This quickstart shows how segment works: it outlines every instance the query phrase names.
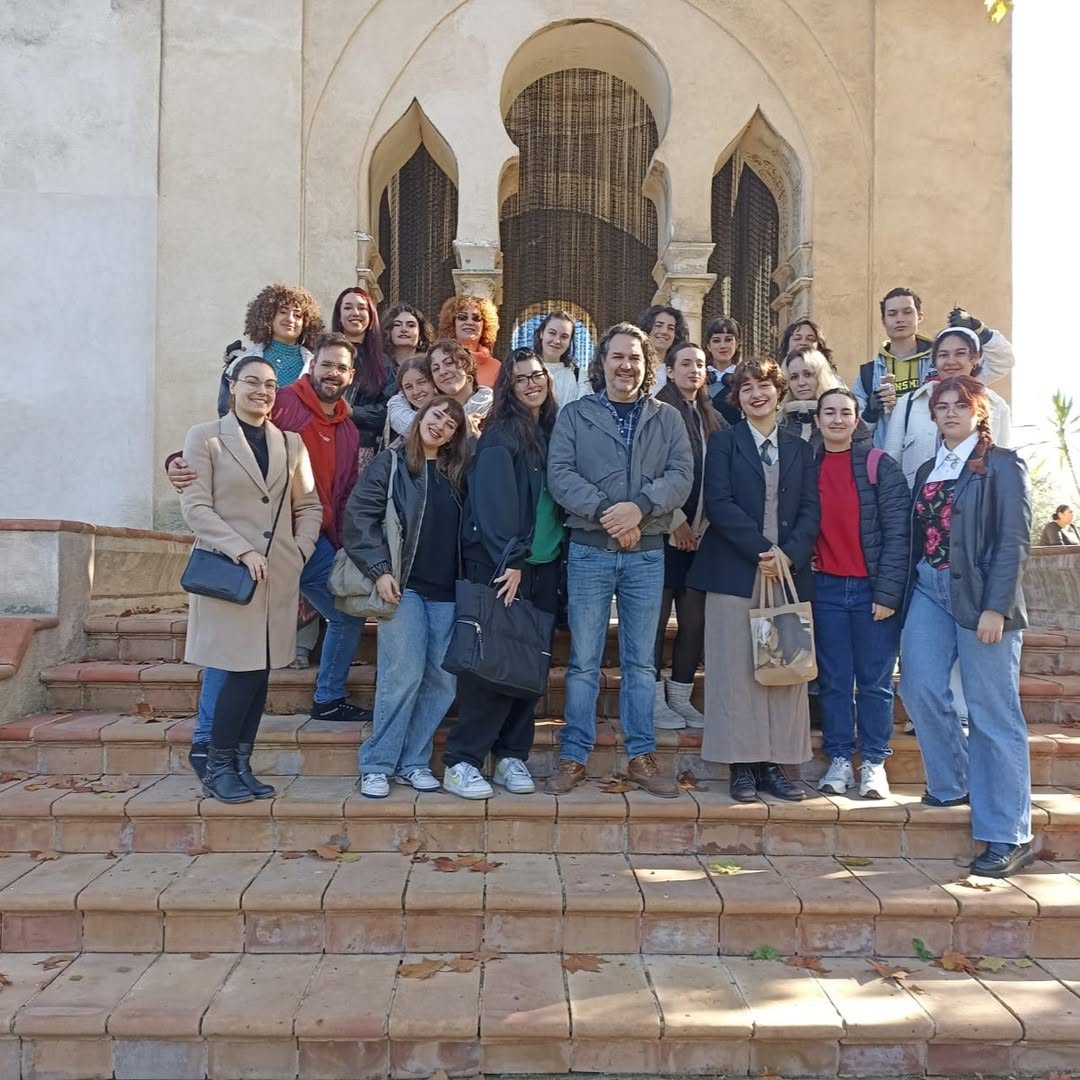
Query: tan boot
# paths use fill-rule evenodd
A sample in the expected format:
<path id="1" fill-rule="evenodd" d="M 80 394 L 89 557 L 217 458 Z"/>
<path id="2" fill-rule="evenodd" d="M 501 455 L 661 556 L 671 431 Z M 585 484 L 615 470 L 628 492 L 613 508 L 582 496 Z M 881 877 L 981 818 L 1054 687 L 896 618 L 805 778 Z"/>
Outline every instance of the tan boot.
<path id="1" fill-rule="evenodd" d="M 584 765 L 568 759 L 561 759 L 555 773 L 546 781 L 544 789 L 546 793 L 557 795 L 566 794 L 586 778 L 586 769 Z"/>
<path id="2" fill-rule="evenodd" d="M 628 762 L 627 779 L 652 795 L 665 798 L 673 798 L 679 796 L 679 787 L 673 778 L 662 776 L 654 754 L 646 753 L 632 759 Z"/>

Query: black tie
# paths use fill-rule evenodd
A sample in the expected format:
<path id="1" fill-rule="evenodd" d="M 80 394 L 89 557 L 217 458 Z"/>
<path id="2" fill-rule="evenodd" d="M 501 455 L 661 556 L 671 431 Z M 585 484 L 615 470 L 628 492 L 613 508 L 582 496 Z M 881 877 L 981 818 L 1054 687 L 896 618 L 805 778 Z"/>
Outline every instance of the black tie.
<path id="1" fill-rule="evenodd" d="M 760 454 L 763 465 L 767 466 L 771 466 L 774 460 L 771 453 L 772 444 L 771 439 L 767 438 L 761 443 Z"/>

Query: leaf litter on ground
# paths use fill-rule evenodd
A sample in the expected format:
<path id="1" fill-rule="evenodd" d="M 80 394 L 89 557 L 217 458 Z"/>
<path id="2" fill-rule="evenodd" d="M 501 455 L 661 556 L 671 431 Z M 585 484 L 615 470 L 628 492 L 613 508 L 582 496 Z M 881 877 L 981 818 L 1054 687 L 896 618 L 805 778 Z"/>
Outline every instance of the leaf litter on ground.
<path id="1" fill-rule="evenodd" d="M 562 961 L 562 968 L 569 973 L 585 971 L 590 972 L 599 972 L 601 965 L 608 963 L 607 959 L 594 954 L 578 954 L 565 955 Z"/>
<path id="2" fill-rule="evenodd" d="M 818 973 L 827 974 L 830 970 L 825 968 L 820 957 L 811 955 L 792 955 L 786 959 L 785 964 L 794 968 L 799 968 Z"/>
<path id="3" fill-rule="evenodd" d="M 720 875 L 733 875 L 743 872 L 744 868 L 738 864 L 730 861 L 716 861 L 708 865 L 709 872 Z"/>
<path id="4" fill-rule="evenodd" d="M 934 963 L 945 971 L 973 974 L 977 971 L 976 963 L 967 956 L 954 950 L 946 950 L 939 959 Z"/>
<path id="5" fill-rule="evenodd" d="M 707 786 L 700 783 L 700 782 L 691 769 L 686 769 L 677 776 L 677 783 L 681 789 L 691 791 L 705 791 L 709 790 Z"/>

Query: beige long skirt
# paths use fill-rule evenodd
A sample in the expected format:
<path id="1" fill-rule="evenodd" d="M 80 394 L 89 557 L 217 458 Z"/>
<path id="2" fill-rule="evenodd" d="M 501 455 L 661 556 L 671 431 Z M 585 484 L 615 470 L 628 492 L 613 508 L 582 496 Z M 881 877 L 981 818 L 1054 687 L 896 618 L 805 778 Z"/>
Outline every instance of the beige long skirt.
<path id="1" fill-rule="evenodd" d="M 753 603 L 750 599 L 709 592 L 706 599 L 704 649 L 705 693 L 705 721 L 701 753 L 704 760 L 721 763 L 750 763 L 762 761 L 784 764 L 801 764 L 812 757 L 806 684 L 776 687 L 763 686 L 754 681 L 748 613 Z"/>

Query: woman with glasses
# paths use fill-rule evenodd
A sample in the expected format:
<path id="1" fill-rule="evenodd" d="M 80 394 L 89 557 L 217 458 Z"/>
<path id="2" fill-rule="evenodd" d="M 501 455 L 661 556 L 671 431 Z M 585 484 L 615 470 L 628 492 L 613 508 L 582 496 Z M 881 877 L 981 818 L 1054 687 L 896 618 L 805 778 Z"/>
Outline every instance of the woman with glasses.
<path id="1" fill-rule="evenodd" d="M 479 386 L 492 388 L 499 374 L 500 365 L 491 352 L 498 334 L 499 321 L 495 305 L 488 299 L 475 296 L 453 296 L 445 301 L 440 311 L 438 323 L 438 334 L 440 339 L 451 339 L 466 347 L 474 357 L 475 378 Z"/>
<path id="2" fill-rule="evenodd" d="M 971 805 L 972 836 L 986 845 L 969 868 L 976 875 L 1005 878 L 1033 861 L 1028 733 L 1019 698 L 1021 631 L 1028 624 L 1021 581 L 1031 533 L 1031 499 L 1027 468 L 1016 452 L 996 446 L 991 436 L 989 399 L 985 386 L 967 375 L 938 381 L 928 403 L 942 440 L 939 450 L 916 471 L 907 611 L 901 638 L 902 664 L 900 694 L 916 728 L 928 783 L 922 801 L 934 806 Z M 950 688 L 950 672 L 957 659 L 970 713 L 970 732 L 964 735 Z"/>
<path id="3" fill-rule="evenodd" d="M 413 305 L 406 303 L 400 303 L 391 307 L 387 312 L 382 322 L 383 331 L 383 352 L 396 370 L 407 360 L 417 355 L 426 354 L 434 338 L 434 331 L 421 310 Z"/>
<path id="4" fill-rule="evenodd" d="M 195 426 L 188 431 L 182 455 L 196 476 L 179 494 L 183 516 L 199 548 L 217 552 L 245 566 L 256 586 L 251 602 L 244 604 L 190 594 L 185 661 L 226 672 L 213 708 L 211 737 L 202 788 L 207 796 L 229 803 L 273 796 L 276 789 L 257 780 L 251 773 L 250 758 L 266 699 L 270 668 L 286 666 L 294 659 L 300 574 L 319 539 L 323 513 L 306 448 L 299 434 L 282 431 L 269 421 L 278 386 L 276 369 L 258 355 L 235 360 L 228 372 L 230 410 L 219 420 Z"/>
<path id="5" fill-rule="evenodd" d="M 560 513 L 546 486 L 547 445 L 557 412 L 550 374 L 534 351 L 518 348 L 503 363 L 494 389 L 494 404 L 477 447 L 469 475 L 463 522 L 463 554 L 465 573 L 469 581 L 489 583 L 503 561 L 506 569 L 495 581 L 499 596 L 508 607 L 519 597 L 554 615 L 557 611 L 561 555 L 565 536 Z M 510 697 L 471 675 L 458 678 L 459 719 L 447 738 L 443 786 L 447 791 L 468 799 L 488 799 L 494 791 L 480 771 L 489 752 L 498 759 L 491 780 L 513 794 L 531 794 L 536 788 L 527 766 L 534 738 L 535 700 Z"/>

